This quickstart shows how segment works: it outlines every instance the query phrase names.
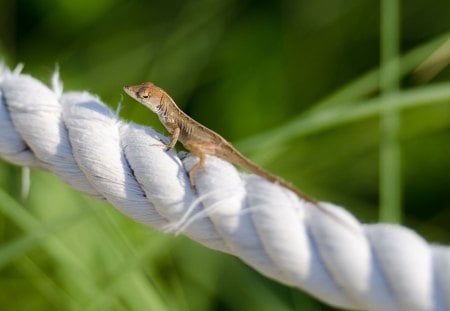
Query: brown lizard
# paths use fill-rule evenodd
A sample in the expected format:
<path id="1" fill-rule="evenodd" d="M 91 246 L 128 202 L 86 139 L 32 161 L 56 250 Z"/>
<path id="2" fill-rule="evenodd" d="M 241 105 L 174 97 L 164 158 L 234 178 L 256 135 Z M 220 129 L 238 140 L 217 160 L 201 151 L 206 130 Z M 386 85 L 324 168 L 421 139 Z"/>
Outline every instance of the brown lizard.
<path id="1" fill-rule="evenodd" d="M 244 156 L 229 142 L 215 132 L 204 126 L 190 117 L 179 108 L 171 97 L 163 90 L 150 82 L 146 82 L 139 85 L 131 86 L 125 86 L 124 91 L 130 96 L 147 107 L 158 115 L 159 119 L 171 135 L 171 141 L 165 146 L 171 150 L 179 140 L 186 149 L 199 158 L 198 163 L 190 170 L 189 174 L 190 182 L 194 187 L 194 173 L 198 170 L 204 167 L 206 154 L 219 157 L 243 168 L 268 180 L 284 187 L 294 192 L 303 199 L 312 203 L 317 203 L 315 200 L 306 195 L 295 187 L 263 169 Z"/>
<path id="2" fill-rule="evenodd" d="M 157 114 L 160 120 L 169 132 L 171 136 L 170 142 L 165 146 L 169 149 L 173 148 L 179 140 L 186 149 L 198 157 L 200 159 L 189 172 L 190 183 L 195 187 L 194 178 L 194 173 L 198 170 L 203 168 L 205 163 L 205 155 L 211 155 L 219 157 L 243 168 L 272 182 L 280 185 L 292 191 L 304 200 L 311 203 L 321 211 L 357 235 L 361 236 L 359 230 L 325 208 L 321 203 L 306 195 L 297 188 L 263 169 L 244 156 L 226 140 L 220 135 L 199 123 L 190 117 L 179 108 L 171 97 L 163 90 L 150 82 L 146 82 L 139 85 L 131 86 L 124 86 L 124 91 L 133 98 L 144 105 Z"/>

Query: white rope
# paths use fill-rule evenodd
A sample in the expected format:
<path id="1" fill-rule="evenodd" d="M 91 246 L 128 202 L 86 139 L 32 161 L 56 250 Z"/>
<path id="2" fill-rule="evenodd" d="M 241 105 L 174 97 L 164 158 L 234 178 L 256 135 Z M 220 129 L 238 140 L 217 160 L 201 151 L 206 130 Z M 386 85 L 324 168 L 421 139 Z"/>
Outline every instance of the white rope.
<path id="1" fill-rule="evenodd" d="M 74 188 L 91 196 L 105 199 L 126 215 L 139 222 L 157 229 L 182 233 L 210 248 L 235 255 L 263 274 L 280 282 L 300 288 L 327 303 L 346 309 L 385 310 L 450 310 L 450 248 L 430 245 L 414 232 L 401 226 L 381 224 L 362 225 L 346 210 L 328 203 L 321 204 L 343 221 L 339 222 L 288 191 L 257 176 L 240 173 L 229 163 L 213 157 L 208 157 L 206 167 L 197 174 L 195 191 L 191 187 L 186 173 L 197 161 L 191 156 L 183 157 L 172 151 L 167 152 L 159 146 L 165 138 L 150 128 L 122 121 L 96 97 L 85 92 L 63 93 L 61 84 L 55 76 L 52 90 L 31 77 L 3 68 L 0 73 L 0 157 L 17 165 L 45 169 L 55 174 Z"/>

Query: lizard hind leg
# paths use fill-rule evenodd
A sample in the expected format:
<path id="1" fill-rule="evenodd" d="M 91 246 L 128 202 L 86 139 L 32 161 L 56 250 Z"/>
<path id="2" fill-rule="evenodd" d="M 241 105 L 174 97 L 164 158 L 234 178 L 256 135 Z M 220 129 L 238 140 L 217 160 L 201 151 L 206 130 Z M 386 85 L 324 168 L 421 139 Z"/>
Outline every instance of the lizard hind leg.
<path id="1" fill-rule="evenodd" d="M 199 161 L 193 166 L 189 172 L 189 178 L 190 182 L 193 187 L 195 186 L 195 182 L 194 175 L 199 169 L 203 169 L 205 164 L 205 154 L 202 149 L 198 144 L 189 142 L 186 142 L 182 145 L 188 150 L 199 158 Z"/>

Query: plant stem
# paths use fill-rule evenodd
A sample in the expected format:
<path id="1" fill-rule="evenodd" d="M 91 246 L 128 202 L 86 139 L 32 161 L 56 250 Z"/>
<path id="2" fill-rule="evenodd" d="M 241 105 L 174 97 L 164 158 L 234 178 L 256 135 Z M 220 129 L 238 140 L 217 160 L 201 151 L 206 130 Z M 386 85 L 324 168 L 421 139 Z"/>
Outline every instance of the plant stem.
<path id="1" fill-rule="evenodd" d="M 395 222 L 401 222 L 401 158 L 399 141 L 400 119 L 400 115 L 398 110 L 388 105 L 380 119 L 380 217 L 380 221 Z M 399 26 L 400 5 L 399 0 L 381 0 L 381 41 L 380 48 L 381 57 L 380 88 L 383 98 L 388 102 L 392 101 L 396 92 L 399 90 L 399 78 L 400 74 L 399 61 Z"/>

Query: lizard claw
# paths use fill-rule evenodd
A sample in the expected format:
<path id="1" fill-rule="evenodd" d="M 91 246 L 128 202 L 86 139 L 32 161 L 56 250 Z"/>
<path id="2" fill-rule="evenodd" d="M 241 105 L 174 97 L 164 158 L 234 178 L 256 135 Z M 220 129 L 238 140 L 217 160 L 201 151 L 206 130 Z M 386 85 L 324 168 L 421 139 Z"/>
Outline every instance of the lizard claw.
<path id="1" fill-rule="evenodd" d="M 191 184 L 194 189 L 195 187 L 195 181 L 194 174 L 192 173 L 195 173 L 191 171 L 188 173 L 190 184 Z"/>
<path id="2" fill-rule="evenodd" d="M 151 144 L 150 146 L 160 147 L 165 149 L 166 151 L 169 150 L 168 146 L 166 144 L 162 143 L 158 144 Z"/>
<path id="3" fill-rule="evenodd" d="M 151 146 L 154 146 L 164 148 L 165 151 L 169 151 L 169 150 L 173 149 L 173 146 L 170 146 L 170 142 L 168 143 L 167 144 L 163 138 L 159 138 L 160 143 L 158 144 L 151 144 Z"/>

